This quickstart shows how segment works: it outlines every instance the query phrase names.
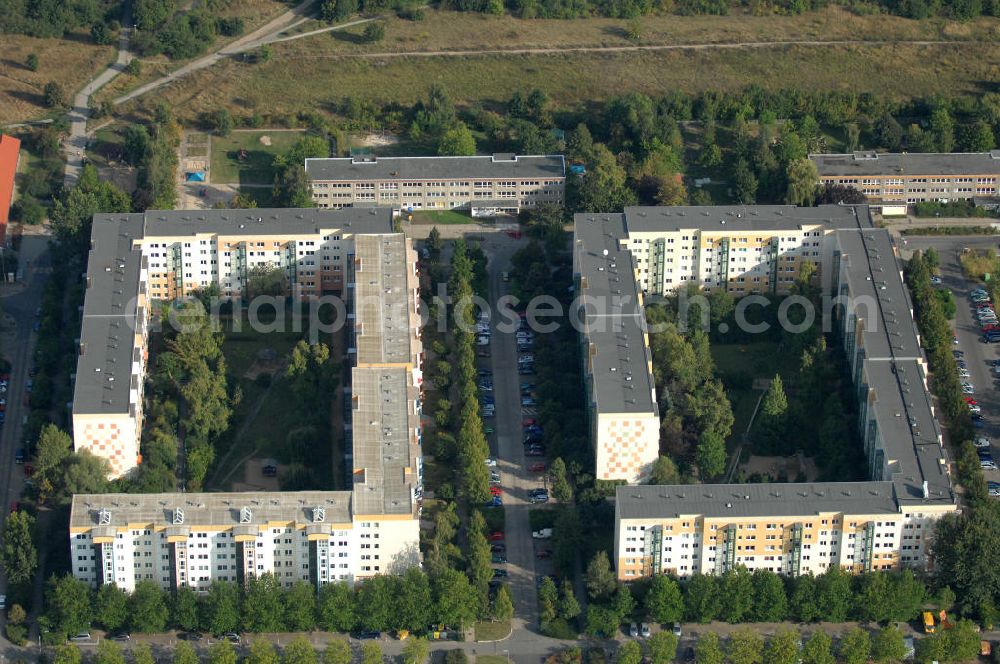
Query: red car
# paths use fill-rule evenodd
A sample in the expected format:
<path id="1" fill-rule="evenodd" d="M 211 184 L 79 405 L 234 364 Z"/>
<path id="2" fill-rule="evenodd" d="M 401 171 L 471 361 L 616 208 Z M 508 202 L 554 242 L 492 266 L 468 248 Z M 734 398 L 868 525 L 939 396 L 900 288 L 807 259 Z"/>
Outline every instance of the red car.
<path id="1" fill-rule="evenodd" d="M 991 308 L 992 304 L 988 301 L 986 301 L 982 302 L 976 303 L 975 308 L 978 309 Z"/>
<path id="2" fill-rule="evenodd" d="M 536 462 L 528 466 L 528 472 L 544 472 L 546 469 L 546 464 L 543 462 Z"/>
<path id="3" fill-rule="evenodd" d="M 533 426 L 537 424 L 536 420 L 532 418 L 526 418 L 522 420 L 522 426 L 524 427 L 528 427 Z"/>
<path id="4" fill-rule="evenodd" d="M 490 494 L 493 496 L 500 496 L 502 495 L 502 491 L 500 487 L 496 486 L 490 486 Z"/>
<path id="5" fill-rule="evenodd" d="M 24 464 L 23 469 L 25 477 L 29 477 L 34 473 L 34 469 L 32 465 L 30 464 Z"/>
<path id="6" fill-rule="evenodd" d="M 970 405 L 977 405 L 978 402 L 973 398 L 970 396 L 965 396 L 964 399 L 965 402 Z"/>
<path id="7" fill-rule="evenodd" d="M 20 506 L 19 502 L 15 501 L 10 504 L 10 511 L 11 513 L 18 512 L 20 508 Z"/>
<path id="8" fill-rule="evenodd" d="M 494 531 L 487 537 L 491 541 L 499 541 L 504 540 L 504 533 L 501 531 Z"/>
<path id="9" fill-rule="evenodd" d="M 552 555 L 552 549 L 543 549 L 536 552 L 536 557 L 540 559 L 550 558 Z"/>

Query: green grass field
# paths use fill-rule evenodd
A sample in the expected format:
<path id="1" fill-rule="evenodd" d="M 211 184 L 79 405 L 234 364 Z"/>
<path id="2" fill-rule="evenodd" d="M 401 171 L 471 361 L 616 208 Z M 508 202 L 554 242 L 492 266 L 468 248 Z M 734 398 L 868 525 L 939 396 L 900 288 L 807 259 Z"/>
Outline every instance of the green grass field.
<path id="1" fill-rule="evenodd" d="M 510 660 L 506 656 L 492 655 L 477 655 L 475 660 L 476 664 L 510 664 Z"/>
<path id="2" fill-rule="evenodd" d="M 272 160 L 274 156 L 285 153 L 303 133 L 298 131 L 253 130 L 255 131 L 235 131 L 226 137 L 212 136 L 210 178 L 213 183 L 240 184 L 271 184 L 273 180 Z M 240 148 L 247 150 L 247 158 L 241 162 L 238 157 Z M 264 145 L 261 141 L 261 137 L 269 137 L 271 145 Z"/>
<path id="3" fill-rule="evenodd" d="M 507 637 L 511 634 L 511 626 L 510 621 L 504 621 L 490 622 L 482 621 L 475 624 L 475 637 L 476 641 L 495 641 L 503 639 Z M 495 656 L 496 659 L 506 664 L 506 658 Z M 477 656 L 477 662 L 481 663 L 486 659 L 482 656 Z"/>
<path id="4" fill-rule="evenodd" d="M 447 225 L 476 223 L 468 213 L 449 210 L 435 211 L 428 211 L 417 211 L 412 213 L 412 223 L 416 225 Z"/>

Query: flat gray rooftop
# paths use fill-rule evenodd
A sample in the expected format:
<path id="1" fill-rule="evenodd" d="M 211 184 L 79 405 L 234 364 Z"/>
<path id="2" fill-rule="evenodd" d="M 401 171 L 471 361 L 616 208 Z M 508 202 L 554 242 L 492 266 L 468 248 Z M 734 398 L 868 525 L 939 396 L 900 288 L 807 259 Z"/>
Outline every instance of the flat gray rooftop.
<path id="1" fill-rule="evenodd" d="M 418 396 L 417 388 L 410 387 L 407 368 L 402 367 L 355 367 L 352 371 L 351 388 L 355 513 L 360 515 L 379 514 L 408 514 L 413 512 L 413 487 L 417 478 L 417 458 L 420 454 L 416 442 L 416 430 L 420 423 L 414 412 L 411 417 L 412 405 Z"/>
<path id="2" fill-rule="evenodd" d="M 305 208 L 276 208 L 208 210 L 150 210 L 143 214 L 143 235 L 159 237 L 181 237 L 207 233 L 240 236 L 263 235 L 313 235 L 325 229 L 335 229 L 350 233 L 393 233 L 391 210 L 375 207 L 337 209 Z"/>
<path id="3" fill-rule="evenodd" d="M 263 526 L 272 521 L 292 521 L 305 524 L 314 524 L 314 508 L 319 507 L 325 511 L 324 524 L 347 524 L 351 522 L 351 491 L 303 491 L 299 492 L 242 492 L 220 493 L 98 494 L 77 494 L 73 496 L 70 519 L 70 528 L 97 528 L 102 525 L 99 518 L 102 510 L 106 510 L 110 520 L 105 525 L 115 528 L 125 528 L 128 524 L 147 523 L 155 526 L 236 526 L 249 524 Z M 183 513 L 183 524 L 175 524 L 175 511 L 178 507 Z M 250 508 L 250 522 L 241 521 L 242 508 Z"/>
<path id="4" fill-rule="evenodd" d="M 410 311 L 411 297 L 407 276 L 410 266 L 407 260 L 407 246 L 405 237 L 400 234 L 362 235 L 355 238 L 354 302 L 357 357 L 357 363 L 401 364 L 415 361 L 415 355 L 419 352 L 416 347 L 415 332 L 410 325 Z"/>
<path id="5" fill-rule="evenodd" d="M 861 152 L 849 154 L 813 154 L 808 156 L 816 165 L 820 176 L 838 177 L 863 176 L 941 176 L 964 175 L 1000 175 L 1000 149 L 989 152 L 977 153 L 887 153 Z"/>
<path id="6" fill-rule="evenodd" d="M 853 206 L 824 205 L 817 207 L 799 207 L 788 205 L 722 205 L 718 206 L 629 207 L 624 210 L 625 224 L 629 232 L 667 232 L 694 229 L 705 231 L 744 231 L 749 232 L 794 229 L 818 224 L 829 230 L 857 227 L 858 222 Z"/>
<path id="7" fill-rule="evenodd" d="M 839 231 L 837 237 L 843 260 L 847 265 L 846 276 L 852 300 L 852 311 L 865 324 L 864 343 L 866 357 L 872 359 L 915 359 L 923 357 L 911 312 L 912 307 L 901 273 L 901 265 L 896 257 L 891 238 L 886 230 L 873 228 L 860 231 Z"/>
<path id="8" fill-rule="evenodd" d="M 144 260 L 140 249 L 133 247 L 133 241 L 141 236 L 141 216 L 128 214 L 96 215 L 92 224 L 91 249 L 89 254 L 76 380 L 74 388 L 74 413 L 127 413 L 129 409 L 129 394 L 133 358 L 139 350 L 135 345 L 135 332 L 145 315 L 139 308 L 140 276 Z"/>
<path id="9" fill-rule="evenodd" d="M 676 518 L 688 515 L 702 515 L 709 518 L 789 517 L 835 513 L 865 515 L 898 514 L 892 481 L 827 483 L 662 485 L 619 486 L 616 490 L 617 513 L 623 518 L 638 519 L 659 519 Z"/>
<path id="10" fill-rule="evenodd" d="M 488 156 L 448 157 L 388 157 L 366 158 L 330 158 L 306 159 L 305 170 L 312 181 L 427 180 L 443 180 L 476 178 L 486 180 L 501 179 L 548 178 L 561 178 L 565 176 L 564 157 L 560 155 L 523 156 L 507 154 Z"/>
<path id="11" fill-rule="evenodd" d="M 588 297 L 584 319 L 591 348 L 583 351 L 590 354 L 593 399 L 599 413 L 639 413 L 658 412 L 654 398 L 655 386 L 649 367 L 650 351 L 644 337 L 646 327 L 639 289 L 634 273 L 635 265 L 630 252 L 619 247 L 618 238 L 624 238 L 621 214 L 577 214 L 575 218 L 575 269 L 579 277 L 580 295 Z"/>

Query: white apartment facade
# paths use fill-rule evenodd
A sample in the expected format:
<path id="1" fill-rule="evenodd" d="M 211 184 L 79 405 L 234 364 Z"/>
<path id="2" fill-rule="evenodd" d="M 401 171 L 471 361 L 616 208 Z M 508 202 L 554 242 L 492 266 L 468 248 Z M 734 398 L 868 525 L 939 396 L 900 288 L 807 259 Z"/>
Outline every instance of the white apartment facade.
<path id="1" fill-rule="evenodd" d="M 491 156 L 447 157 L 367 157 L 306 159 L 305 170 L 311 181 L 314 202 L 318 207 L 335 209 L 357 206 L 387 207 L 402 213 L 424 210 L 469 210 L 474 218 L 516 214 L 521 210 L 547 204 L 563 206 L 565 197 L 565 163 L 562 155 L 530 155 L 496 154 Z"/>
<path id="2" fill-rule="evenodd" d="M 130 593 L 139 581 L 152 580 L 165 589 L 187 587 L 204 592 L 214 580 L 244 584 L 252 577 L 272 573 L 284 587 L 303 580 L 318 588 L 329 582 L 354 583 L 379 574 L 399 573 L 420 563 L 418 520 L 390 518 L 385 515 L 360 516 L 352 513 L 352 492 L 284 492 L 280 493 L 123 494 L 75 495 L 72 504 L 69 541 L 73 576 L 95 587 L 113 582 Z"/>

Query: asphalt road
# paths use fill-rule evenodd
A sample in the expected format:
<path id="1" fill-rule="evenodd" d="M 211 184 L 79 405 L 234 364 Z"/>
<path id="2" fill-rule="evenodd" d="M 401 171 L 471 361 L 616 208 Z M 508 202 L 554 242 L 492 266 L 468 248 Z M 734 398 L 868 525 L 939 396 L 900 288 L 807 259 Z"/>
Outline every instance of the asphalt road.
<path id="1" fill-rule="evenodd" d="M 977 388 L 973 396 L 982 410 L 984 427 L 975 431 L 977 436 L 991 438 L 993 457 L 1000 460 L 1000 396 L 991 364 L 993 360 L 1000 358 L 1000 349 L 997 344 L 986 344 L 981 341 L 980 326 L 975 318 L 968 292 L 979 286 L 977 282 L 966 279 L 962 272 L 959 260 L 963 248 L 998 249 L 998 238 L 978 236 L 966 237 L 919 238 L 909 237 L 904 249 L 909 251 L 933 247 L 939 252 L 942 286 L 949 289 L 955 296 L 957 312 L 953 327 L 960 343 L 953 347 L 964 352 L 964 358 L 971 375 L 969 381 Z M 1000 481 L 1000 471 L 983 471 L 987 481 Z"/>
<path id="2" fill-rule="evenodd" d="M 523 243 L 501 235 L 491 237 L 482 245 L 489 258 L 488 269 L 490 293 L 489 302 L 494 311 L 492 322 L 493 330 L 490 347 L 491 356 L 487 362 L 481 362 L 493 371 L 496 417 L 485 421 L 497 431 L 490 446 L 498 460 L 505 509 L 506 565 L 516 615 L 512 624 L 515 632 L 526 629 L 537 630 L 538 621 L 537 600 L 535 587 L 536 563 L 529 521 L 528 489 L 539 485 L 539 476 L 527 472 L 521 435 L 520 376 L 517 372 L 517 352 L 515 336 L 512 332 L 499 332 L 496 325 L 503 321 L 495 312 L 495 304 L 508 290 L 508 284 L 502 281 L 502 273 L 509 269 L 510 258 Z"/>
<path id="3" fill-rule="evenodd" d="M 6 343 L 0 351 L 12 364 L 11 377 L 6 398 L 6 420 L 0 435 L 0 489 L 3 501 L 0 511 L 0 525 L 4 521 L 11 503 L 19 499 L 23 486 L 23 466 L 14 463 L 15 452 L 21 446 L 22 420 L 29 410 L 23 404 L 36 335 L 33 331 L 35 311 L 41 301 L 41 296 L 50 270 L 48 246 L 48 238 L 44 236 L 23 236 L 20 254 L 20 266 L 24 274 L 22 285 L 10 286 L 0 286 L 0 309 L 13 320 L 15 325 L 13 340 Z M 0 577 L 0 594 L 6 594 L 6 578 Z"/>

